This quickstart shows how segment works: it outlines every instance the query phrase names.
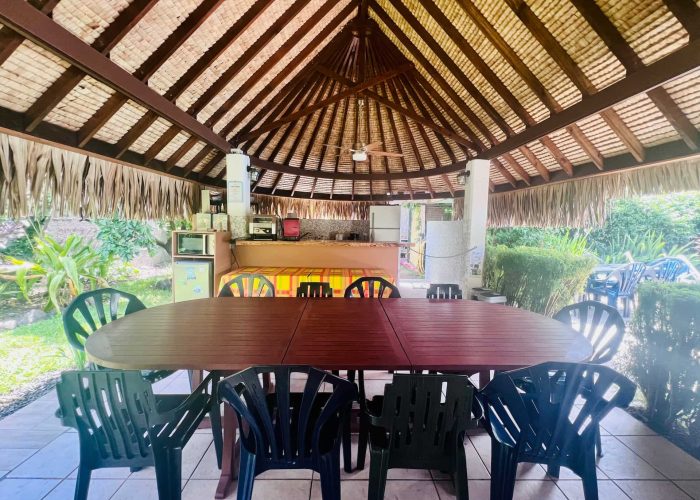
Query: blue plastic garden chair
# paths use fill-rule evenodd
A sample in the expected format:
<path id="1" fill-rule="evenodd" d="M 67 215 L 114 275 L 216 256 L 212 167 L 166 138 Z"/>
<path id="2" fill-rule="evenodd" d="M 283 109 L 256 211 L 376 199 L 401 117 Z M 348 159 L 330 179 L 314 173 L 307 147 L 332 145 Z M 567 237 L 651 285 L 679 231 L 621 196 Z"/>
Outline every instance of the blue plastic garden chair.
<path id="1" fill-rule="evenodd" d="M 342 423 L 351 409 L 352 402 L 357 399 L 357 388 L 353 383 L 312 367 L 296 366 L 261 366 L 249 368 L 224 379 L 217 388 L 220 399 L 232 406 L 237 416 L 241 431 L 240 464 L 238 483 L 238 500 L 249 500 L 252 496 L 255 477 L 265 471 L 273 469 L 311 469 L 320 474 L 322 496 L 324 500 L 340 500 L 340 451 Z M 276 387 L 274 393 L 269 394 L 264 390 L 260 378 L 261 374 L 274 374 Z M 291 392 L 292 374 L 300 374 L 306 377 L 303 392 Z M 321 392 L 322 384 L 325 392 Z"/>
<path id="2" fill-rule="evenodd" d="M 686 263 L 679 259 L 675 258 L 666 258 L 661 260 L 651 267 L 654 274 L 654 278 L 659 281 L 666 282 L 675 282 L 680 276 L 688 271 L 688 267 Z"/>
<path id="3" fill-rule="evenodd" d="M 644 263 L 634 262 L 612 273 L 606 282 L 605 289 L 608 300 L 608 304 L 617 308 L 620 297 L 624 300 L 623 309 L 623 314 L 626 318 L 629 314 L 629 303 L 636 292 L 637 287 L 646 270 L 646 266 Z"/>
<path id="4" fill-rule="evenodd" d="M 512 500 L 517 467 L 520 462 L 545 464 L 550 477 L 558 477 L 562 466 L 570 469 L 582 479 L 585 500 L 598 500 L 597 478 L 595 456 L 595 436 L 600 422 L 614 407 L 626 407 L 633 399 L 636 388 L 630 380 L 606 366 L 587 364 L 549 362 L 523 369 L 498 374 L 478 395 L 484 407 L 486 426 L 492 440 L 491 475 L 491 500 Z M 528 390 L 521 389 L 519 379 L 527 379 Z M 580 407 L 574 403 L 584 403 Z"/>

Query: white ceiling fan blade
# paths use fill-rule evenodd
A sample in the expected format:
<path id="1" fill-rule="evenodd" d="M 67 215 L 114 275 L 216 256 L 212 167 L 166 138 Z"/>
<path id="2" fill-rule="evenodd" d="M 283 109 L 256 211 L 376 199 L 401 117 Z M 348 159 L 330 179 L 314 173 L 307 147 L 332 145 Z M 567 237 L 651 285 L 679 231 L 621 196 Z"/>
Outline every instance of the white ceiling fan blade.
<path id="1" fill-rule="evenodd" d="M 375 156 L 379 156 L 397 158 L 401 158 L 405 156 L 402 154 L 390 152 L 380 151 L 369 151 L 366 153 Z"/>
<path id="2" fill-rule="evenodd" d="M 334 148 L 339 149 L 347 149 L 347 148 L 340 146 L 329 144 L 324 144 L 326 143 L 322 144 L 325 146 Z"/>
<path id="3" fill-rule="evenodd" d="M 369 152 L 369 151 L 377 148 L 382 146 L 383 143 L 380 141 L 376 141 L 378 142 L 373 142 L 365 145 L 363 149 Z"/>

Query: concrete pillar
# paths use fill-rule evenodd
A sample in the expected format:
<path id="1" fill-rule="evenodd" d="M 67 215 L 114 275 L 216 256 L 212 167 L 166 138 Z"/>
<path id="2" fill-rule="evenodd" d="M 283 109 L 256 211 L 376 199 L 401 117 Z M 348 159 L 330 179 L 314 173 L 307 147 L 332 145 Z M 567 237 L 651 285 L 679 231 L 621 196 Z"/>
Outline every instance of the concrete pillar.
<path id="1" fill-rule="evenodd" d="M 237 151 L 226 155 L 226 177 L 227 199 L 227 212 L 229 217 L 231 232 L 233 238 L 244 238 L 247 236 L 248 222 L 248 217 L 250 213 L 250 176 L 248 170 L 250 164 L 250 160 L 248 156 Z"/>
<path id="2" fill-rule="evenodd" d="M 482 278 L 484 256 L 486 240 L 486 229 L 489 187 L 489 176 L 490 164 L 489 160 L 477 160 L 468 161 L 466 168 L 466 180 L 464 188 L 464 203 L 463 224 L 465 249 L 475 248 L 466 256 L 466 273 L 463 283 L 465 297 L 471 296 L 469 290 L 483 285 Z"/>

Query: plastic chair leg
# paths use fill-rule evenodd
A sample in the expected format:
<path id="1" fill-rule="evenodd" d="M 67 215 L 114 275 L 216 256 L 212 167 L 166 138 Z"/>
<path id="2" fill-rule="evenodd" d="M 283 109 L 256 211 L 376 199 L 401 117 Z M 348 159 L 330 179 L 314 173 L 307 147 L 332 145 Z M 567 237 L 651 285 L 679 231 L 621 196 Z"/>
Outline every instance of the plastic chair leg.
<path id="1" fill-rule="evenodd" d="M 466 456 L 462 436 L 462 439 L 457 442 L 455 470 L 453 476 L 453 477 L 457 500 L 469 500 L 467 467 Z"/>
<path id="2" fill-rule="evenodd" d="M 166 449 L 162 448 L 159 450 L 154 450 L 157 486 L 159 498 L 166 498 L 174 500 L 179 500 L 181 497 L 181 480 L 182 450 L 179 448 Z"/>
<path id="3" fill-rule="evenodd" d="M 600 427 L 598 426 L 597 426 L 595 434 L 595 438 L 596 454 L 598 458 L 602 457 L 603 456 L 602 443 L 600 431 Z"/>
<path id="4" fill-rule="evenodd" d="M 587 453 L 584 459 L 584 464 L 582 478 L 585 500 L 599 500 L 597 481 L 597 476 L 595 459 L 594 454 L 591 449 L 591 453 Z"/>
<path id="5" fill-rule="evenodd" d="M 513 449 L 500 444 L 494 440 L 492 444 L 491 477 L 491 489 L 490 500 L 512 500 L 514 491 L 517 466 L 517 457 Z"/>
<path id="6" fill-rule="evenodd" d="M 352 411 L 350 410 L 343 416 L 342 427 L 342 443 L 343 455 L 344 469 L 347 473 L 351 473 L 353 471 L 352 462 L 352 453 L 351 445 L 352 441 L 351 428 L 351 421 Z"/>
<path id="7" fill-rule="evenodd" d="M 556 478 L 558 479 L 560 475 L 560 466 L 558 465 L 551 465 L 551 464 L 547 466 L 547 474 L 551 477 Z"/>
<path id="8" fill-rule="evenodd" d="M 366 415 L 362 412 L 360 416 L 360 422 L 358 440 L 357 467 L 356 465 L 356 470 L 363 470 L 364 468 L 366 454 L 368 445 L 369 431 L 369 421 Z"/>
<path id="9" fill-rule="evenodd" d="M 237 492 L 237 500 L 249 500 L 252 498 L 255 475 L 255 468 L 256 456 L 245 449 L 245 447 L 241 446 L 240 451 L 240 461 L 238 481 Z"/>
<path id="10" fill-rule="evenodd" d="M 385 491 L 388 469 L 389 454 L 388 450 L 380 449 L 378 450 L 370 450 L 370 469 L 368 491 L 368 500 L 383 500 Z"/>
<path id="11" fill-rule="evenodd" d="M 212 378 L 212 387 L 211 391 L 212 395 L 212 405 L 209 412 L 214 445 L 216 454 L 218 468 L 221 469 L 222 465 L 223 447 L 223 435 L 221 419 L 221 410 L 217 394 L 219 378 L 218 375 Z"/>
<path id="12" fill-rule="evenodd" d="M 323 500 L 341 500 L 341 495 L 339 454 L 334 450 L 320 458 L 320 474 L 322 497 Z"/>
<path id="13" fill-rule="evenodd" d="M 76 486 L 74 500 L 87 500 L 88 494 L 91 476 L 91 469 L 81 463 L 78 470 Z"/>

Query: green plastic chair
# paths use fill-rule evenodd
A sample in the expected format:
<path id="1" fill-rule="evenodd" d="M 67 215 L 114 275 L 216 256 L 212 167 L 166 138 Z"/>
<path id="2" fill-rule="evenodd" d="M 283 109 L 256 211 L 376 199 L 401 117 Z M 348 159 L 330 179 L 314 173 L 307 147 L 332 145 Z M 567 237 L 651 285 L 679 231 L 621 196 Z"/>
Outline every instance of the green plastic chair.
<path id="1" fill-rule="evenodd" d="M 299 286 L 298 286 L 296 295 L 297 297 L 312 298 L 329 298 L 333 297 L 333 291 L 328 282 L 300 282 Z"/>
<path id="2" fill-rule="evenodd" d="M 138 371 L 105 370 L 93 371 L 70 371 L 62 373 L 57 389 L 63 425 L 71 427 L 78 431 L 80 446 L 80 460 L 74 499 L 81 500 L 87 499 L 92 470 L 104 468 L 123 467 L 137 468 L 155 465 L 157 485 L 159 498 L 177 500 L 181 498 L 181 478 L 182 450 L 212 406 L 214 400 L 207 390 L 208 385 L 212 380 L 210 375 L 191 395 L 171 395 L 155 396 L 149 383 L 143 379 Z"/>
<path id="3" fill-rule="evenodd" d="M 219 297 L 275 297 L 275 289 L 273 284 L 265 276 L 258 274 L 245 273 L 237 276 L 225 284 L 219 292 Z"/>
<path id="4" fill-rule="evenodd" d="M 147 308 L 135 295 L 110 288 L 103 288 L 86 292 L 77 296 L 65 310 L 63 314 L 63 322 L 65 334 L 70 345 L 78 351 L 84 352 L 84 345 L 89 335 L 99 328 L 126 315 L 132 314 Z M 163 370 L 142 370 L 142 376 L 148 381 L 155 382 L 168 376 L 175 372 Z"/>
<path id="5" fill-rule="evenodd" d="M 368 404 L 368 413 L 370 421 L 370 473 L 368 499 L 382 500 L 384 496 L 388 470 L 392 468 L 427 469 L 444 471 L 453 474 L 457 499 L 468 500 L 467 465 L 463 442 L 466 430 L 472 426 L 473 396 L 473 387 L 466 376 L 446 374 L 429 375 L 405 374 L 395 374 L 392 383 L 386 385 L 384 396 L 375 396 Z M 358 453 L 364 453 L 361 448 Z"/>

